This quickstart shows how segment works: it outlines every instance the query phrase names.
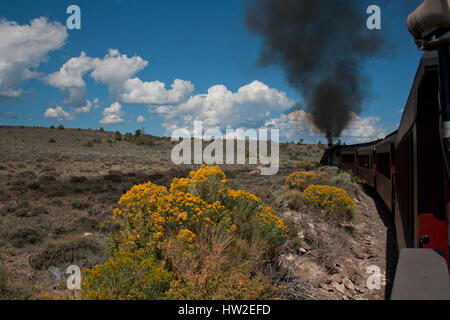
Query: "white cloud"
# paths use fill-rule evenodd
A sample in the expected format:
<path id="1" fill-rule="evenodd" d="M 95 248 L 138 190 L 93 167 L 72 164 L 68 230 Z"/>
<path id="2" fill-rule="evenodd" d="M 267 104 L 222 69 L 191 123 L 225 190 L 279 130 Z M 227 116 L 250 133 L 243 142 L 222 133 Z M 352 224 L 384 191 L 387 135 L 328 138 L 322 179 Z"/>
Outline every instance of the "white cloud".
<path id="1" fill-rule="evenodd" d="M 0 20 L 0 100 L 4 99 L 19 98 L 22 92 L 18 87 L 22 81 L 38 76 L 35 70 L 41 63 L 46 61 L 48 53 L 63 46 L 67 37 L 66 28 L 57 22 L 48 22 L 47 19 L 42 17 L 31 21 L 29 25 L 20 25 L 16 22 L 4 20 Z"/>
<path id="2" fill-rule="evenodd" d="M 96 109 L 100 106 L 101 102 L 100 99 L 96 98 L 92 101 L 92 102 L 94 106 L 95 110 Z"/>
<path id="3" fill-rule="evenodd" d="M 60 89 L 64 97 L 64 105 L 73 108 L 80 108 L 86 103 L 87 95 L 86 84 L 82 77 L 93 68 L 100 59 L 94 59 L 86 56 L 86 52 L 81 52 L 80 57 L 72 58 L 65 63 L 58 72 L 53 73 L 44 78 L 44 82 L 57 88 Z"/>
<path id="4" fill-rule="evenodd" d="M 142 116 L 138 116 L 137 118 L 137 122 L 140 123 L 146 122 L 146 119 Z"/>
<path id="5" fill-rule="evenodd" d="M 286 138 L 288 141 L 297 140 L 308 137 L 317 137 L 324 136 L 312 124 L 312 116 L 308 113 L 303 110 L 297 110 L 287 114 L 283 114 L 278 118 L 268 120 L 265 124 L 264 127 L 271 129 L 280 129 L 280 137 Z"/>
<path id="6" fill-rule="evenodd" d="M 164 83 L 159 81 L 148 82 L 144 82 L 137 78 L 126 80 L 123 85 L 121 99 L 124 103 L 135 104 L 162 105 L 180 104 L 186 100 L 191 95 L 194 90 L 194 87 L 191 82 L 178 79 L 177 78 L 171 86 L 172 90 L 166 90 Z"/>
<path id="7" fill-rule="evenodd" d="M 342 137 L 348 140 L 358 142 L 363 142 L 386 137 L 386 130 L 380 123 L 381 119 L 378 117 L 370 117 L 362 118 L 353 113 L 353 120 L 348 128 L 342 133 Z"/>
<path id="8" fill-rule="evenodd" d="M 55 118 L 59 120 L 60 121 L 65 121 L 74 120 L 75 118 L 74 116 L 64 110 L 63 109 L 62 107 L 58 106 L 54 107 L 49 107 L 45 112 L 44 117 L 47 118 Z"/>
<path id="9" fill-rule="evenodd" d="M 105 108 L 103 112 L 103 116 L 105 116 L 99 122 L 102 124 L 107 124 L 105 125 L 112 124 L 120 124 L 124 122 L 124 120 L 122 117 L 126 114 L 122 111 L 121 107 L 122 107 L 120 103 L 116 102 L 109 107 L 110 108 Z"/>
<path id="10" fill-rule="evenodd" d="M 109 86 L 110 95 L 115 99 L 120 97 L 123 83 L 132 77 L 138 72 L 145 68 L 148 64 L 148 61 L 143 60 L 140 56 L 134 56 L 130 58 L 126 55 L 121 55 L 117 49 L 110 49 L 108 54 L 102 59 L 95 60 L 95 67 L 91 74 L 92 78 L 99 82 L 103 83 Z"/>
<path id="11" fill-rule="evenodd" d="M 80 106 L 82 107 L 75 108 L 75 113 L 89 113 L 91 109 L 92 105 L 92 103 L 91 102 L 87 100 L 85 106 Z"/>
<path id="12" fill-rule="evenodd" d="M 60 89 L 64 97 L 64 105 L 73 108 L 79 108 L 86 104 L 87 96 L 86 84 L 83 79 L 84 75 L 91 71 L 90 76 L 95 80 L 108 86 L 110 95 L 113 100 L 129 104 L 141 104 L 162 106 L 163 105 L 177 105 L 183 102 L 192 94 L 194 87 L 190 81 L 176 79 L 171 86 L 171 89 L 167 90 L 164 83 L 159 81 L 146 82 L 134 76 L 149 64 L 139 56 L 134 56 L 130 58 L 126 55 L 121 53 L 116 49 L 109 49 L 108 54 L 103 58 L 93 58 L 86 56 L 86 52 L 81 52 L 80 56 L 69 59 L 57 72 L 51 74 L 43 79 L 46 83 Z M 97 108 L 100 103 L 99 99 L 93 99 L 93 107 Z"/>
<path id="13" fill-rule="evenodd" d="M 202 94 L 191 96 L 186 102 L 176 106 L 153 106 L 149 108 L 150 112 L 163 115 L 165 119 L 163 124 L 167 129 L 166 134 L 170 135 L 171 131 L 178 128 L 191 128 L 195 120 L 203 121 L 204 128 L 217 128 L 221 129 L 232 128 L 259 128 L 267 121 L 271 111 L 276 110 L 282 111 L 291 107 L 295 102 L 287 98 L 285 93 L 269 87 L 260 81 L 255 81 L 242 87 L 234 94 L 222 85 L 217 85 L 209 89 L 207 94 Z"/>
<path id="14" fill-rule="evenodd" d="M 283 114 L 280 118 L 272 119 L 266 122 L 265 127 L 270 128 L 278 128 L 280 131 L 280 136 L 290 141 L 297 141 L 300 139 L 323 139 L 324 135 L 312 124 L 312 116 L 303 110 L 297 110 L 288 114 Z M 368 142 L 379 138 L 383 138 L 386 134 L 386 129 L 380 124 L 381 119 L 376 117 L 369 117 L 363 118 L 353 114 L 353 120 L 347 129 L 343 131 L 341 138 L 348 143 L 353 143 Z"/>

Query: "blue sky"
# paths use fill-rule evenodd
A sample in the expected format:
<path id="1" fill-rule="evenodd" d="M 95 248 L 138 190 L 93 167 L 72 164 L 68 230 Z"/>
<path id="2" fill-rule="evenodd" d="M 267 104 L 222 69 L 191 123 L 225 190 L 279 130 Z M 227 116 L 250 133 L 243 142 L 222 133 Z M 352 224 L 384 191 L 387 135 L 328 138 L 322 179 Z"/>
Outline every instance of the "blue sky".
<path id="1" fill-rule="evenodd" d="M 143 127 L 147 133 L 155 135 L 170 134 L 171 128 L 186 126 L 196 118 L 218 127 L 249 127 L 266 123 L 279 124 L 281 137 L 291 140 L 302 138 L 314 142 L 324 137 L 307 128 L 295 131 L 296 126 L 308 126 L 306 122 L 294 123 L 282 115 L 291 103 L 301 99 L 300 95 L 289 86 L 282 71 L 278 67 L 260 68 L 256 66 L 261 42 L 259 38 L 249 35 L 244 20 L 244 1 L 179 0 L 63 1 L 44 0 L 36 1 L 17 0 L 0 2 L 0 18 L 16 27 L 30 25 L 33 19 L 45 17 L 47 22 L 41 26 L 42 40 L 49 42 L 49 49 L 42 49 L 37 57 L 31 40 L 29 46 L 30 53 L 26 58 L 30 66 L 16 65 L 9 69 L 0 69 L 0 79 L 10 78 L 14 70 L 32 70 L 34 76 L 23 76 L 10 88 L 9 98 L 0 98 L 0 124 L 5 125 L 23 125 L 46 126 L 62 124 L 67 127 L 101 128 L 112 131 L 132 132 Z M 421 54 L 417 49 L 405 26 L 406 16 L 422 2 L 411 0 L 391 1 L 389 5 L 381 5 L 381 1 L 373 0 L 369 4 L 380 4 L 382 11 L 382 28 L 380 32 L 395 44 L 383 58 L 369 61 L 363 66 L 371 81 L 372 96 L 364 107 L 364 111 L 344 136 L 348 142 L 366 140 L 394 131 L 401 118 L 401 110 L 405 104 Z M 71 97 L 90 103 L 89 112 L 83 112 L 65 98 L 61 78 L 55 75 L 69 59 L 79 57 L 82 51 L 90 60 L 88 70 L 82 76 L 86 93 Z M 110 58 L 136 59 L 131 62 L 137 64 L 136 71 L 123 78 L 113 83 L 108 80 L 108 75 L 93 77 L 89 74 L 103 66 L 108 54 Z M 82 30 L 62 30 L 66 25 L 66 7 L 75 3 L 81 8 Z M 18 50 L 17 38 L 23 33 L 7 32 L 10 46 L 0 47 L 0 62 L 9 60 L 5 57 L 7 49 Z M 121 84 L 130 79 L 138 79 L 128 82 L 129 96 L 125 95 Z M 170 91 L 175 79 L 183 80 L 179 89 Z M 45 37 L 45 28 L 53 31 L 59 36 Z M 254 92 L 263 92 L 253 99 Z M 161 90 L 161 83 L 165 84 L 166 91 Z M 138 116 L 146 120 L 138 123 Z M 54 81 L 48 79 L 53 73 Z"/>

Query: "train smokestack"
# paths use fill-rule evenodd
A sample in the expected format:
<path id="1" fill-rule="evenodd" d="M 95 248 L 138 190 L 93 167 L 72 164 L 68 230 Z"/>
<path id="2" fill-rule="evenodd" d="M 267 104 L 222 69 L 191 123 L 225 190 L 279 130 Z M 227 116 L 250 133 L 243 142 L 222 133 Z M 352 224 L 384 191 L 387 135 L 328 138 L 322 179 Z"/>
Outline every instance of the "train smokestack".
<path id="1" fill-rule="evenodd" d="M 290 84 L 294 88 L 303 96 L 307 105 L 307 110 L 312 116 L 312 122 L 327 138 L 329 143 L 340 136 L 343 130 L 348 127 L 354 116 L 361 114 L 363 101 L 369 96 L 368 79 L 362 71 L 362 64 L 369 58 L 379 56 L 386 46 L 386 42 L 378 30 L 368 30 L 366 26 L 366 9 L 360 0 L 255 0 L 248 3 L 246 10 L 246 23 L 251 33 L 261 36 L 263 41 L 259 59 L 259 66 L 278 65 L 283 69 Z"/>

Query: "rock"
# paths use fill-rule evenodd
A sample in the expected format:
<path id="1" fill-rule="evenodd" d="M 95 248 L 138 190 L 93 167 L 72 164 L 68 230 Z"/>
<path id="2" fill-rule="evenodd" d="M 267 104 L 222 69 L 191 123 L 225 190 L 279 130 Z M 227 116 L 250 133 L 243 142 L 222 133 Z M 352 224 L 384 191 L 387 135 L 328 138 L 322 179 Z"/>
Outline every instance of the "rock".
<path id="1" fill-rule="evenodd" d="M 308 252 L 307 250 L 303 248 L 299 248 L 299 253 L 300 251 L 303 255 L 304 254 Z"/>
<path id="2" fill-rule="evenodd" d="M 303 240 L 305 238 L 304 231 L 299 231 L 297 235 L 299 239 Z"/>
<path id="3" fill-rule="evenodd" d="M 251 176 L 255 176 L 260 174 L 260 170 L 255 170 L 251 172 L 247 175 Z"/>
<path id="4" fill-rule="evenodd" d="M 337 273 L 338 274 L 335 274 L 329 277 L 329 281 L 331 282 L 335 282 L 339 284 L 342 283 L 342 279 L 341 275 Z"/>
<path id="5" fill-rule="evenodd" d="M 333 287 L 330 285 L 323 283 L 319 286 L 326 291 L 330 292 L 333 291 Z"/>
<path id="6" fill-rule="evenodd" d="M 345 296 L 346 296 L 350 299 L 354 300 L 355 299 L 353 294 L 347 291 L 346 293 L 345 291 Z"/>
<path id="7" fill-rule="evenodd" d="M 364 293 L 365 291 L 361 288 L 357 286 L 355 286 L 355 291 L 359 292 L 360 293 Z"/>
<path id="8" fill-rule="evenodd" d="M 345 286 L 343 284 L 339 284 L 335 282 L 333 282 L 332 285 L 333 288 L 338 292 L 345 295 L 346 293 Z"/>
<path id="9" fill-rule="evenodd" d="M 319 169 L 319 171 L 323 172 L 332 176 L 336 176 L 339 172 L 339 168 L 337 167 L 328 166 L 324 166 Z"/>
<path id="10" fill-rule="evenodd" d="M 351 290 L 355 290 L 355 287 L 353 283 L 350 279 L 346 278 L 344 278 L 343 281 L 344 286 L 348 289 Z"/>

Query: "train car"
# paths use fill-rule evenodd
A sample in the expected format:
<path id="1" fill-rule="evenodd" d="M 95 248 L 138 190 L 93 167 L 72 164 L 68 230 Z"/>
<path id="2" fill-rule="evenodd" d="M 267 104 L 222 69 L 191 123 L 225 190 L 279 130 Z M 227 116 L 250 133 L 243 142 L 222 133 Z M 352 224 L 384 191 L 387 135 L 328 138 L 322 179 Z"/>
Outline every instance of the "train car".
<path id="1" fill-rule="evenodd" d="M 449 192 L 445 166 L 447 166 L 441 145 L 440 124 L 438 56 L 436 51 L 430 51 L 425 53 L 420 63 L 395 141 L 395 182 L 396 216 L 397 236 L 400 248 L 431 248 L 441 251 L 448 262 L 449 241 L 447 221 L 447 196 Z"/>
<path id="2" fill-rule="evenodd" d="M 321 160 L 321 164 L 323 165 L 327 165 L 332 166 L 341 167 L 342 163 L 341 162 L 341 155 L 340 150 L 345 146 L 339 145 L 333 145 L 335 146 L 330 146 L 325 152 Z"/>
<path id="3" fill-rule="evenodd" d="M 366 184 L 374 188 L 376 187 L 376 171 L 375 150 L 374 146 L 370 145 L 371 146 L 361 147 L 357 150 L 358 164 L 358 174 L 360 178 L 366 182 Z"/>
<path id="4" fill-rule="evenodd" d="M 394 192 L 393 194 L 394 186 L 394 179 L 395 171 L 394 158 L 395 152 L 394 145 L 397 133 L 397 130 L 375 146 L 375 151 L 374 153 L 376 165 L 375 174 L 376 185 L 376 189 L 379 195 L 391 212 L 394 212 Z"/>
<path id="5" fill-rule="evenodd" d="M 342 148 L 340 152 L 341 168 L 346 171 L 350 171 L 355 175 L 359 174 L 358 173 L 357 151 L 357 146 L 349 146 L 351 147 L 346 147 Z"/>
<path id="6" fill-rule="evenodd" d="M 340 169 L 356 171 L 369 186 L 375 186 L 376 190 L 394 216 L 398 246 L 400 252 L 391 299 L 450 299 L 449 259 L 450 243 L 450 69 L 450 11 L 449 2 L 445 0 L 426 0 L 408 19 L 408 27 L 422 50 L 426 50 L 420 62 L 402 117 L 398 131 L 375 144 L 350 146 L 339 149 L 341 156 Z M 329 153 L 336 153 L 338 149 L 331 149 Z M 328 155 L 327 159 L 332 159 L 334 155 Z M 369 175 L 373 169 L 373 178 Z"/>

